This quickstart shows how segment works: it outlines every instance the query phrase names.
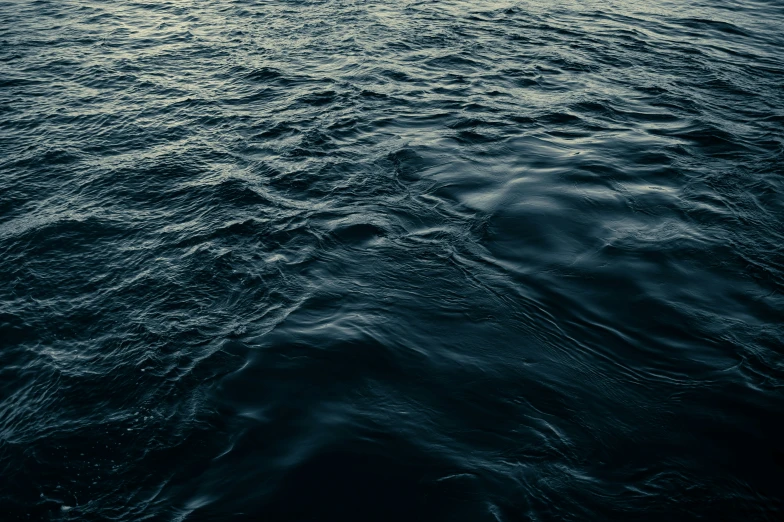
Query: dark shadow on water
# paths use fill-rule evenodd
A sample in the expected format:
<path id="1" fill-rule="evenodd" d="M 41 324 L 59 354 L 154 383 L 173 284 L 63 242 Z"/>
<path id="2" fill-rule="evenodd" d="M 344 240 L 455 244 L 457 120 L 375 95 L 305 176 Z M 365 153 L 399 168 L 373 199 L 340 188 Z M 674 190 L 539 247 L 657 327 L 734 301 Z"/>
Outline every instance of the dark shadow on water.
<path id="1" fill-rule="evenodd" d="M 264 499 L 234 499 L 229 506 L 221 503 L 193 513 L 187 520 L 218 520 L 224 515 L 232 519 L 298 522 L 406 521 L 429 520 L 479 521 L 492 520 L 492 516 L 481 500 L 476 477 L 454 470 L 450 473 L 445 466 L 428 456 L 408 448 L 384 455 L 372 448 L 337 446 L 317 453 L 287 472 L 273 493 Z"/>

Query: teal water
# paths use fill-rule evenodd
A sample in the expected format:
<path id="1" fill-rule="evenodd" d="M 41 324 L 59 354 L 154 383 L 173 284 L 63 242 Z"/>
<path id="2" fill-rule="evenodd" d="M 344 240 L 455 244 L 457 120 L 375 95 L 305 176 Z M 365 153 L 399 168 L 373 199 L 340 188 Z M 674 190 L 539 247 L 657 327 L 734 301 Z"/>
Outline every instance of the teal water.
<path id="1" fill-rule="evenodd" d="M 0 0 L 0 511 L 4 520 L 528 521 L 607 520 L 781 520 L 784 477 L 784 198 L 784 8 L 778 2 L 504 2 L 210 1 L 128 2 Z"/>

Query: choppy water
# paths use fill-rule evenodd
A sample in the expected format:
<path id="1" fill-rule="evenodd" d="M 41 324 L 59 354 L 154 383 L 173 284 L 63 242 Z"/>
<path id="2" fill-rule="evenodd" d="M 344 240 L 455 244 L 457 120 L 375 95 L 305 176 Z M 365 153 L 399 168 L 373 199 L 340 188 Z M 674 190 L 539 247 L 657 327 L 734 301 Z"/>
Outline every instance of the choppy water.
<path id="1" fill-rule="evenodd" d="M 4 520 L 564 521 L 569 520 L 779 520 L 784 514 L 784 186 L 784 7 L 777 1 L 454 2 L 266 1 L 193 0 L 136 2 L 6 0 L 0 3 L 0 509 Z"/>

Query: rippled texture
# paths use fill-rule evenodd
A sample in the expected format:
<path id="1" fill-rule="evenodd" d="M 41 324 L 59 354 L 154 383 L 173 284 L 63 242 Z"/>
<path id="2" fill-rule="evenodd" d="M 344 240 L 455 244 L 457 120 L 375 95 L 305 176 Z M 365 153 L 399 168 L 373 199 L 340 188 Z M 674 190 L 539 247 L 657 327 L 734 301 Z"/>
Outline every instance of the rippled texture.
<path id="1" fill-rule="evenodd" d="M 575 2 L 217 1 L 124 2 L 19 0 L 0 2 L 0 500 L 4 520 L 566 521 L 605 520 L 781 520 L 784 479 L 784 201 L 784 8 L 776 1 Z"/>

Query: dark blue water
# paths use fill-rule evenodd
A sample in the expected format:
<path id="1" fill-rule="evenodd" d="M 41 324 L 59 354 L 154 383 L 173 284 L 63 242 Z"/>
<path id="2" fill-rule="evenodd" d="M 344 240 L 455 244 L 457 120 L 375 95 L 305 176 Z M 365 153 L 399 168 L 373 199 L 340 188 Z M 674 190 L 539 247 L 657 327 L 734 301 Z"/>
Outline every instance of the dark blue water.
<path id="1" fill-rule="evenodd" d="M 390 521 L 782 520 L 784 508 L 784 5 L 777 1 L 385 1 L 177 1 L 0 0 L 0 520 L 27 520 L 371 522 Z"/>

